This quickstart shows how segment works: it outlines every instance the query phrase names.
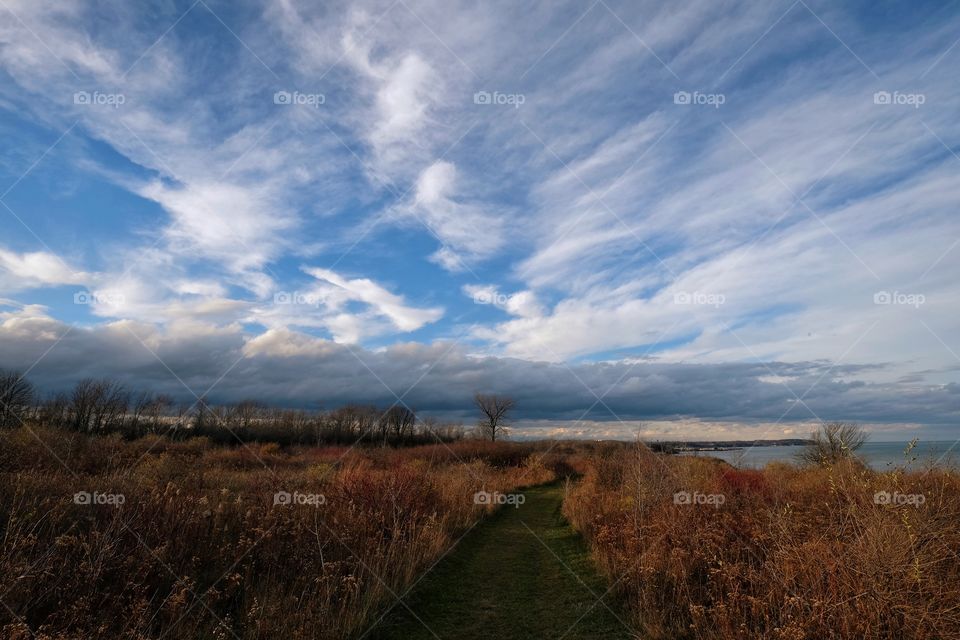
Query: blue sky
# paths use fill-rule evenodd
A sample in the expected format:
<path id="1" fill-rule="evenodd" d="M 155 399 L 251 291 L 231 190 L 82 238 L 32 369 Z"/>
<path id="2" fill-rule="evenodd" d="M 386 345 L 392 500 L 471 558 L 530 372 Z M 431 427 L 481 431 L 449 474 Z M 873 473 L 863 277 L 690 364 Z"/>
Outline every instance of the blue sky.
<path id="1" fill-rule="evenodd" d="M 278 404 L 327 407 L 348 400 L 409 401 L 422 411 L 463 418 L 474 389 L 517 395 L 519 426 L 534 434 L 621 435 L 639 430 L 653 437 L 778 437 L 806 432 L 820 418 L 864 421 L 882 438 L 953 436 L 960 418 L 960 285 L 959 97 L 960 7 L 957 2 L 489 2 L 148 2 L 0 1 L 0 365 L 25 370 L 42 386 L 64 387 L 83 375 L 110 375 L 191 398 L 204 392 L 221 402 L 252 396 Z"/>

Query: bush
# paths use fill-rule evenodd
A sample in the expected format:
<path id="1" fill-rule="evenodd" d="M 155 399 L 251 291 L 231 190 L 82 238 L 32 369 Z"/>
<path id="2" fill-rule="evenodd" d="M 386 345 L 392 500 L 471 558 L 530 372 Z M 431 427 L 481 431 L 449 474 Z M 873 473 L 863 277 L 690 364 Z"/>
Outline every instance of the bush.
<path id="1" fill-rule="evenodd" d="M 860 426 L 852 423 L 835 422 L 823 424 L 820 429 L 811 435 L 811 442 L 799 455 L 800 461 L 812 465 L 828 466 L 842 462 L 855 461 L 855 452 L 867 441 L 867 435 Z"/>
<path id="2" fill-rule="evenodd" d="M 475 504 L 473 495 L 481 489 L 504 492 L 554 478 L 528 446 L 504 443 L 460 443 L 401 449 L 356 449 L 348 447 L 281 447 L 273 443 L 225 447 L 197 437 L 180 443 L 157 435 L 129 441 L 119 436 L 91 436 L 37 427 L 0 431 L 0 592 L 8 608 L 0 608 L 0 638 L 165 638 L 338 638 L 359 636 L 412 581 L 445 553 L 460 535 L 493 507 Z M 114 498 L 105 502 L 75 503 L 77 491 Z M 323 496 L 323 504 L 297 504 L 283 495 Z"/>
<path id="3" fill-rule="evenodd" d="M 643 636 L 655 639 L 727 639 L 881 638 L 916 639 L 960 637 L 960 555 L 960 475 L 948 470 L 875 472 L 855 464 L 803 467 L 777 463 L 762 470 L 738 470 L 708 458 L 656 455 L 644 450 L 591 459 L 583 482 L 570 492 L 563 509 L 569 520 L 586 536 L 601 567 L 616 584 Z M 699 505 L 687 496 L 707 496 Z"/>

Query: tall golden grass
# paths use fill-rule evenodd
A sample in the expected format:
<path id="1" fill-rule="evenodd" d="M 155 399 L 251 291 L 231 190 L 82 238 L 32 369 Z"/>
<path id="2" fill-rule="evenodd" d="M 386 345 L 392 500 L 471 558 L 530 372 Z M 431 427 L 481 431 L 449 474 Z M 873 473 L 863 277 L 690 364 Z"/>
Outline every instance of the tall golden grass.
<path id="1" fill-rule="evenodd" d="M 554 478 L 549 462 L 529 448 L 503 443 L 466 442 L 398 450 L 337 447 L 281 449 L 277 444 L 251 444 L 234 448 L 216 446 L 202 438 L 176 442 L 152 436 L 128 442 L 118 437 L 93 437 L 51 430 L 22 428 L 0 432 L 0 602 L 0 637 L 17 639 L 128 638 L 341 638 L 359 635 L 420 574 L 434 563 L 489 507 L 473 503 L 477 490 L 504 492 Z M 274 504 L 276 492 L 323 495 L 324 504 Z M 123 504 L 75 504 L 76 492 L 123 495 Z"/>
<path id="2" fill-rule="evenodd" d="M 738 470 L 717 460 L 679 456 L 658 456 L 641 445 L 636 450 L 612 449 L 591 459 L 583 482 L 570 488 L 564 509 L 568 518 L 588 539 L 601 566 L 629 606 L 638 629 L 649 638 L 744 638 L 797 640 L 807 638 L 960 638 L 960 476 L 947 470 L 874 472 L 853 461 L 826 467 L 801 468 L 787 464 L 773 464 L 760 471 Z M 699 504 L 674 504 L 677 493 L 705 496 Z"/>

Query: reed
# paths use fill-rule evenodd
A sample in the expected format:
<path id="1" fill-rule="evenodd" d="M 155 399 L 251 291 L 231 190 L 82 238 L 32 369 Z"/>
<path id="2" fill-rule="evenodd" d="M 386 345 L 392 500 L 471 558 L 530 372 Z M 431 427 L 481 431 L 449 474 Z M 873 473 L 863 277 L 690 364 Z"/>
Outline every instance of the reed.
<path id="1" fill-rule="evenodd" d="M 570 489 L 564 506 L 567 517 L 588 538 L 597 560 L 633 612 L 635 625 L 649 638 L 718 638 L 795 639 L 820 637 L 871 638 L 960 638 L 960 476 L 944 469 L 872 471 L 852 460 L 825 466 L 800 467 L 774 463 L 761 470 L 738 470 L 718 460 L 654 454 L 642 446 L 633 451 L 614 451 L 591 459 L 583 482 Z"/>

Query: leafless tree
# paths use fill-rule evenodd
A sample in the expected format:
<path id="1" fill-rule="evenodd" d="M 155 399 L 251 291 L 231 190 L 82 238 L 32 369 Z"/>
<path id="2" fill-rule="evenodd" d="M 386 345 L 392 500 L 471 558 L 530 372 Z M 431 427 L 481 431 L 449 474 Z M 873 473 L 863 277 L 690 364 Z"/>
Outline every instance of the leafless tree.
<path id="1" fill-rule="evenodd" d="M 491 394 L 490 395 L 478 393 L 474 397 L 474 403 L 483 416 L 478 426 L 481 435 L 484 439 L 488 438 L 492 441 L 496 440 L 497 436 L 505 434 L 508 426 L 506 422 L 507 413 L 514 407 L 515 401 L 510 397 Z"/>
<path id="2" fill-rule="evenodd" d="M 34 399 L 34 389 L 32 384 L 24 379 L 23 375 L 17 372 L 9 371 L 0 371 L 0 427 L 13 427 L 21 425 L 25 419 Z"/>
<path id="3" fill-rule="evenodd" d="M 374 406 L 366 405 L 352 405 L 351 409 L 356 430 L 357 436 L 360 439 L 369 438 L 375 427 L 377 419 L 379 413 Z"/>
<path id="4" fill-rule="evenodd" d="M 230 413 L 229 418 L 239 429 L 245 431 L 249 429 L 259 417 L 264 407 L 257 401 L 248 399 L 242 401 L 236 405 Z"/>
<path id="5" fill-rule="evenodd" d="M 312 416 L 308 411 L 290 409 L 273 409 L 265 420 L 276 437 L 287 438 L 291 442 L 305 442 L 311 436 Z"/>
<path id="6" fill-rule="evenodd" d="M 386 445 L 389 429 L 389 422 L 387 418 L 387 412 L 379 412 L 374 427 L 376 433 L 377 439 L 385 445 Z"/>
<path id="7" fill-rule="evenodd" d="M 169 411 L 174 404 L 174 400 L 171 396 L 164 394 L 160 394 L 152 396 L 145 410 L 145 417 L 151 430 L 155 432 L 159 431 L 161 427 L 161 420 Z"/>
<path id="8" fill-rule="evenodd" d="M 79 431 L 87 431 L 89 428 L 93 411 L 93 407 L 96 401 L 95 379 L 90 378 L 86 378 L 77 382 L 72 391 L 70 397 L 70 413 L 74 428 Z"/>
<path id="9" fill-rule="evenodd" d="M 99 432 L 117 429 L 121 426 L 130 403 L 130 394 L 121 383 L 108 379 L 97 380 L 88 378 L 80 381 L 75 385 L 70 397 L 70 411 L 74 428 L 81 431 Z"/>
<path id="10" fill-rule="evenodd" d="M 400 403 L 382 411 L 371 405 L 349 404 L 333 411 L 271 408 L 253 400 L 246 400 L 234 405 L 210 405 L 203 396 L 196 403 L 178 403 L 170 396 L 147 391 L 133 393 L 118 380 L 87 378 L 80 380 L 68 393 L 58 392 L 38 402 L 33 387 L 18 375 L 0 370 L 0 426 L 17 425 L 17 418 L 48 426 L 71 428 L 86 434 L 123 433 L 132 437 L 156 432 L 175 438 L 201 434 L 218 442 L 260 440 L 289 444 L 321 444 L 363 441 L 404 446 L 436 441 L 448 442 L 463 439 L 463 425 L 442 423 L 430 417 L 418 429 L 418 418 L 414 410 Z M 505 425 L 500 421 L 496 431 L 500 433 Z"/>
<path id="11" fill-rule="evenodd" d="M 91 430 L 98 432 L 117 430 L 121 427 L 130 403 L 130 393 L 121 383 L 108 379 L 103 379 L 96 382 L 94 386 L 95 391 L 91 426 Z"/>
<path id="12" fill-rule="evenodd" d="M 443 423 L 433 416 L 428 416 L 422 420 L 422 432 L 428 438 L 427 442 L 436 442 L 434 441 L 448 442 L 460 440 L 464 438 L 464 429 L 461 423 Z"/>
<path id="13" fill-rule="evenodd" d="M 414 412 L 406 406 L 400 405 L 394 405 L 385 412 L 385 419 L 394 438 L 399 441 L 413 434 L 413 428 L 416 422 L 416 416 Z"/>
<path id="14" fill-rule="evenodd" d="M 204 433 L 211 425 L 214 421 L 211 416 L 211 408 L 207 401 L 206 396 L 201 396 L 192 408 L 192 427 L 196 433 Z M 183 415 L 183 409 L 180 414 Z"/>
<path id="15" fill-rule="evenodd" d="M 142 391 L 134 397 L 130 410 L 129 421 L 129 428 L 132 432 L 136 433 L 139 429 L 141 425 L 141 421 L 144 417 L 149 406 L 152 397 L 149 391 Z"/>
<path id="16" fill-rule="evenodd" d="M 374 430 L 381 425 L 385 433 L 387 426 L 387 422 L 378 423 L 378 418 L 383 417 L 375 407 L 369 405 L 349 404 L 329 412 L 327 417 L 334 439 L 338 441 L 362 439 L 370 439 L 374 434 Z"/>
<path id="17" fill-rule="evenodd" d="M 352 407 L 348 405 L 331 411 L 327 416 L 327 420 L 330 431 L 335 441 L 344 441 L 350 438 L 354 427 L 356 418 L 355 413 Z"/>
<path id="18" fill-rule="evenodd" d="M 810 436 L 812 441 L 799 455 L 801 461 L 813 465 L 828 466 L 841 461 L 854 459 L 854 452 L 860 448 L 868 439 L 866 432 L 856 423 L 834 422 L 824 424 Z"/>
<path id="19" fill-rule="evenodd" d="M 70 407 L 70 398 L 65 392 L 58 392 L 49 396 L 42 404 L 40 410 L 40 420 L 45 425 L 61 427 L 67 425 Z"/>

